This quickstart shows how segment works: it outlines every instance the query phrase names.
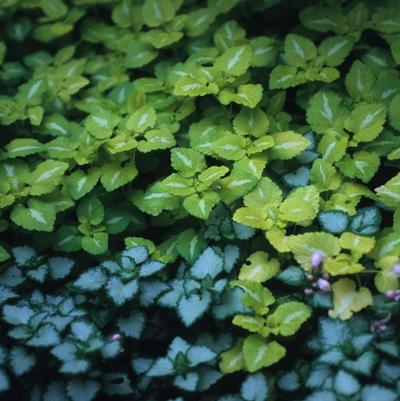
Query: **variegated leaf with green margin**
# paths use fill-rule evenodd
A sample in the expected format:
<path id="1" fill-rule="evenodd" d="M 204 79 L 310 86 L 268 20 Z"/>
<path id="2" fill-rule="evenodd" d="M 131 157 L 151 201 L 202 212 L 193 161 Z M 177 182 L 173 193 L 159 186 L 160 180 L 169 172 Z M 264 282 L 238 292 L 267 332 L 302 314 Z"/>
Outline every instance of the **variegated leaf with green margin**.
<path id="1" fill-rule="evenodd" d="M 313 163 L 310 176 L 312 183 L 316 186 L 319 191 L 327 191 L 331 189 L 332 184 L 334 184 L 334 178 L 336 174 L 336 168 L 331 164 L 325 160 L 321 159 L 316 159 Z"/>
<path id="2" fill-rule="evenodd" d="M 253 54 L 251 62 L 251 66 L 256 67 L 262 67 L 271 66 L 276 58 L 277 52 L 277 43 L 275 39 L 265 36 L 260 36 L 250 39 L 250 44 L 253 50 Z"/>
<path id="3" fill-rule="evenodd" d="M 190 148 L 183 148 L 179 147 L 171 150 L 171 164 L 174 169 L 177 170 L 180 175 L 184 177 L 193 177 L 197 173 L 202 171 L 206 168 L 206 164 L 204 156 L 200 153 Z"/>
<path id="4" fill-rule="evenodd" d="M 271 135 L 274 141 L 274 146 L 269 152 L 272 158 L 276 159 L 287 160 L 293 158 L 307 148 L 310 144 L 308 140 L 302 135 L 293 131 L 287 131 L 276 133 Z"/>
<path id="5" fill-rule="evenodd" d="M 200 194 L 193 194 L 187 197 L 183 202 L 183 206 L 186 211 L 190 214 L 200 219 L 205 220 L 208 218 L 213 208 L 219 203 L 220 199 L 219 195 L 212 191 L 208 191 Z"/>
<path id="6" fill-rule="evenodd" d="M 102 111 L 97 111 L 91 114 L 87 117 L 85 122 L 85 126 L 89 133 L 98 139 L 105 139 L 111 137 L 114 129 L 120 121 L 120 117 L 113 113 L 109 111 L 105 110 L 100 110 Z"/>
<path id="7" fill-rule="evenodd" d="M 267 114 L 259 107 L 254 108 L 252 109 L 243 107 L 239 113 L 235 117 L 233 121 L 233 127 L 236 133 L 242 135 L 251 135 L 258 138 L 261 137 L 267 133 L 269 126 L 269 120 Z"/>
<path id="8" fill-rule="evenodd" d="M 364 271 L 365 269 L 363 265 L 357 262 L 358 258 L 356 258 L 351 255 L 346 254 L 342 253 L 335 257 L 336 258 L 328 259 L 324 264 L 324 270 L 333 276 L 344 275 L 348 275 L 358 273 Z"/>
<path id="9" fill-rule="evenodd" d="M 392 178 L 383 185 L 375 189 L 377 193 L 379 198 L 383 203 L 393 207 L 398 207 L 400 204 L 400 173 Z"/>
<path id="10" fill-rule="evenodd" d="M 368 288 L 364 287 L 357 289 L 356 284 L 354 281 L 348 278 L 344 278 L 335 282 L 332 286 L 334 308 L 329 311 L 329 316 L 333 318 L 338 318 L 344 320 L 349 319 L 355 313 L 360 311 L 368 306 L 372 305 L 373 301 L 371 293 Z"/>
<path id="11" fill-rule="evenodd" d="M 127 68 L 139 68 L 144 66 L 148 64 L 157 57 L 158 52 L 153 46 L 147 43 L 140 41 L 135 41 L 130 43 L 126 50 L 126 54 L 124 62 L 124 66 Z"/>
<path id="12" fill-rule="evenodd" d="M 51 232 L 53 229 L 56 217 L 56 210 L 54 205 L 32 198 L 27 200 L 27 205 L 17 204 L 12 210 L 10 216 L 11 219 L 15 224 L 28 230 Z"/>
<path id="13" fill-rule="evenodd" d="M 345 82 L 348 93 L 356 100 L 362 99 L 366 99 L 370 96 L 371 90 L 375 82 L 375 78 L 372 72 L 368 66 L 360 61 L 356 59 L 353 63 L 349 71 L 346 76 Z"/>
<path id="14" fill-rule="evenodd" d="M 358 178 L 365 183 L 368 183 L 376 173 L 380 165 L 380 161 L 379 157 L 376 153 L 361 151 L 353 153 L 353 159 L 351 156 L 346 154 L 343 159 L 336 163 L 337 166 L 342 173 L 344 175 L 350 178 Z"/>
<path id="15" fill-rule="evenodd" d="M 348 145 L 348 139 L 346 136 L 338 137 L 334 134 L 324 134 L 319 142 L 317 147 L 317 151 L 321 154 L 323 160 L 330 162 L 328 163 L 333 163 L 338 161 L 342 159 L 346 152 Z"/>
<path id="16" fill-rule="evenodd" d="M 217 71 L 220 71 L 233 76 L 239 76 L 245 73 L 250 66 L 251 61 L 253 52 L 251 47 L 248 45 L 242 45 L 229 48 L 220 56 L 215 60 L 214 66 Z"/>
<path id="17" fill-rule="evenodd" d="M 176 81 L 174 89 L 174 94 L 178 96 L 187 96 L 194 97 L 203 96 L 211 94 L 216 95 L 219 91 L 218 85 L 212 82 L 208 82 L 204 77 L 194 77 L 190 75 L 185 75 Z"/>
<path id="18" fill-rule="evenodd" d="M 145 105 L 134 112 L 128 119 L 126 123 L 126 127 L 128 130 L 132 130 L 139 133 L 143 133 L 148 129 L 154 127 L 156 120 L 156 112 L 152 106 Z"/>
<path id="19" fill-rule="evenodd" d="M 101 176 L 100 180 L 103 186 L 108 193 L 130 182 L 138 175 L 138 171 L 136 167 L 134 162 L 130 162 L 123 165 L 116 163 L 108 163 L 103 165 L 101 169 Z"/>
<path id="20" fill-rule="evenodd" d="M 303 83 L 308 82 L 305 73 L 301 72 L 296 66 L 281 65 L 277 65 L 271 72 L 269 79 L 269 89 L 285 89 L 303 84 Z"/>
<path id="21" fill-rule="evenodd" d="M 218 99 L 223 105 L 227 105 L 233 102 L 250 108 L 254 108 L 261 101 L 263 92 L 263 88 L 261 84 L 245 84 L 237 86 L 237 92 L 232 88 L 227 88 L 220 91 L 218 95 Z"/>
<path id="22" fill-rule="evenodd" d="M 69 176 L 65 178 L 65 183 L 71 195 L 74 200 L 78 200 L 88 193 L 94 188 L 98 181 L 100 177 L 101 173 L 98 168 L 92 168 L 86 173 L 80 169 L 76 170 Z"/>
<path id="23" fill-rule="evenodd" d="M 244 203 L 246 207 L 253 208 L 261 208 L 268 205 L 278 206 L 282 200 L 283 194 L 281 190 L 278 185 L 273 182 L 269 177 L 264 176 L 260 180 L 254 189 L 245 196 L 244 197 Z"/>
<path id="24" fill-rule="evenodd" d="M 9 158 L 24 157 L 29 155 L 36 154 L 40 152 L 46 150 L 42 143 L 35 139 L 29 138 L 18 138 L 12 140 L 4 147 L 7 152 L 7 157 Z"/>
<path id="25" fill-rule="evenodd" d="M 157 27 L 173 19 L 175 15 L 176 11 L 175 5 L 172 0 L 145 0 L 142 7 L 142 16 L 144 23 L 150 27 Z"/>
<path id="26" fill-rule="evenodd" d="M 336 36 L 332 36 L 322 41 L 318 49 L 318 53 L 324 58 L 324 64 L 330 67 L 335 67 L 342 64 L 346 58 L 350 53 L 353 47 L 355 42 L 353 38 L 349 36 L 338 35 Z"/>
<path id="27" fill-rule="evenodd" d="M 308 61 L 314 59 L 317 55 L 317 49 L 313 42 L 309 39 L 305 37 L 295 34 L 288 34 L 285 39 L 284 47 L 286 59 L 288 64 L 300 67 L 304 67 Z"/>
<path id="28" fill-rule="evenodd" d="M 375 275 L 375 285 L 380 292 L 384 293 L 390 290 L 394 290 L 398 289 L 399 285 L 399 277 L 394 273 L 393 266 L 397 263 L 399 263 L 399 256 L 395 255 L 391 255 L 383 257 L 374 264 L 379 268 L 379 272 Z"/>
<path id="29" fill-rule="evenodd" d="M 231 373 L 242 370 L 244 367 L 244 359 L 242 350 L 243 346 L 243 339 L 238 339 L 235 344 L 234 347 L 228 350 L 221 353 L 219 367 L 221 371 L 226 374 Z"/>
<path id="30" fill-rule="evenodd" d="M 221 158 L 228 160 L 236 161 L 241 159 L 245 156 L 246 152 L 245 148 L 246 146 L 246 140 L 241 136 L 232 134 L 230 135 L 228 134 L 223 137 L 215 142 L 211 145 L 211 149 Z"/>
<path id="31" fill-rule="evenodd" d="M 45 194 L 52 192 L 55 188 L 61 181 L 64 172 L 68 169 L 69 165 L 68 163 L 52 160 L 48 160 L 39 164 L 34 170 L 29 177 L 29 181 L 31 185 L 30 192 L 31 195 L 37 196 Z"/>

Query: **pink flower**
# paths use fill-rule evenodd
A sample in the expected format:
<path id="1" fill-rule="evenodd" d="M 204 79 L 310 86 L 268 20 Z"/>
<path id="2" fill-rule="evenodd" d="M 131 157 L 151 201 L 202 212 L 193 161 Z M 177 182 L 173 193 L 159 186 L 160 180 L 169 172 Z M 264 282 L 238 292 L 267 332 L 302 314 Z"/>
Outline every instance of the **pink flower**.
<path id="1" fill-rule="evenodd" d="M 312 288 L 305 288 L 304 291 L 305 295 L 312 295 L 314 291 L 313 290 Z"/>
<path id="2" fill-rule="evenodd" d="M 320 265 L 323 260 L 324 256 L 321 252 L 317 251 L 318 252 L 314 252 L 311 257 L 311 265 L 312 269 L 317 269 L 319 265 Z"/>
<path id="3" fill-rule="evenodd" d="M 393 265 L 393 271 L 397 277 L 400 277 L 400 263 L 397 263 Z"/>
<path id="4" fill-rule="evenodd" d="M 395 299 L 397 295 L 397 292 L 394 290 L 387 290 L 385 294 L 387 298 L 391 299 Z"/>
<path id="5" fill-rule="evenodd" d="M 112 335 L 111 340 L 112 341 L 118 341 L 122 340 L 122 335 L 120 333 L 116 333 Z"/>
<path id="6" fill-rule="evenodd" d="M 323 278 L 319 278 L 317 281 L 317 286 L 321 291 L 328 292 L 331 290 L 331 286 L 328 280 L 327 280 Z"/>

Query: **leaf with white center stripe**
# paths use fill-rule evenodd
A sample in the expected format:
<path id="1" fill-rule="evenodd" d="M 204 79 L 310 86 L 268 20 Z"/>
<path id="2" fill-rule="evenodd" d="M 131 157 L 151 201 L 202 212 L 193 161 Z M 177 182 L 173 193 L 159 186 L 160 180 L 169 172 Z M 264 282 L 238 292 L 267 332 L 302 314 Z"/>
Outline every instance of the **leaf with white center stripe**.
<path id="1" fill-rule="evenodd" d="M 86 173 L 80 169 L 76 170 L 69 176 L 65 178 L 65 183 L 71 195 L 74 200 L 78 200 L 88 193 L 94 188 L 97 183 L 99 179 L 101 174 L 99 168 L 92 168 Z"/>
<path id="2" fill-rule="evenodd" d="M 317 49 L 313 42 L 307 38 L 299 35 L 293 34 L 288 34 L 286 37 L 284 47 L 286 59 L 288 64 L 301 67 L 305 66 L 307 62 L 313 59 L 317 56 Z"/>
<path id="3" fill-rule="evenodd" d="M 307 81 L 306 77 L 304 73 L 300 73 L 296 66 L 282 65 L 278 65 L 272 70 L 269 79 L 269 89 L 285 89 L 299 85 L 303 84 Z"/>
<path id="4" fill-rule="evenodd" d="M 396 94 L 393 98 L 390 104 L 389 109 L 389 120 L 391 125 L 398 130 L 400 130 L 400 116 L 398 111 L 400 108 L 400 94 Z"/>
<path id="5" fill-rule="evenodd" d="M 384 105 L 379 103 L 372 104 L 365 104 L 357 105 L 346 122 L 345 127 L 348 130 L 354 133 L 354 139 L 360 142 L 369 142 L 375 139 L 383 129 L 386 119 L 386 109 Z"/>
<path id="6" fill-rule="evenodd" d="M 259 107 L 252 109 L 247 108 L 243 107 L 233 120 L 233 127 L 236 133 L 240 135 L 251 135 L 257 138 L 261 137 L 267 133 L 270 123 L 268 118 L 265 112 Z"/>
<path id="7" fill-rule="evenodd" d="M 229 204 L 235 200 L 240 198 L 244 196 L 251 191 L 251 189 L 258 183 L 258 178 L 250 171 L 244 171 L 238 168 L 234 168 L 229 176 L 221 179 L 219 182 L 222 188 L 219 192 L 220 196 L 224 203 Z"/>
<path id="8" fill-rule="evenodd" d="M 263 88 L 261 84 L 245 84 L 237 86 L 237 92 L 235 93 L 233 88 L 229 87 L 222 90 L 220 92 L 218 95 L 218 99 L 221 104 L 225 105 L 229 104 L 233 102 L 250 108 L 254 108 L 261 100 L 263 92 Z"/>
<path id="9" fill-rule="evenodd" d="M 214 82 L 209 82 L 203 77 L 199 78 L 188 75 L 185 75 L 178 79 L 175 85 L 174 90 L 174 94 L 178 96 L 188 96 L 193 97 L 204 96 L 210 94 L 216 95 L 219 90 L 218 86 Z"/>
<path id="10" fill-rule="evenodd" d="M 148 129 L 154 127 L 156 120 L 156 113 L 153 107 L 145 105 L 134 112 L 128 119 L 126 123 L 126 127 L 128 130 L 132 130 L 139 133 L 143 133 Z"/>
<path id="11" fill-rule="evenodd" d="M 109 111 L 105 110 L 101 110 L 93 113 L 88 116 L 85 121 L 85 128 L 89 131 L 91 135 L 98 139 L 102 139 L 109 138 L 112 134 L 114 129 L 120 121 L 121 118 L 117 115 Z"/>
<path id="12" fill-rule="evenodd" d="M 396 207 L 400 206 L 400 173 L 392 178 L 383 185 L 375 189 L 381 201 L 386 204 L 390 206 Z"/>
<path id="13" fill-rule="evenodd" d="M 242 224 L 246 226 L 258 229 L 267 230 L 271 228 L 274 222 L 269 218 L 268 212 L 265 208 L 257 207 L 251 206 L 253 207 L 244 207 L 238 208 L 235 212 L 233 216 L 233 220 L 238 223 Z M 270 211 L 273 208 L 269 208 Z"/>
<path id="14" fill-rule="evenodd" d="M 115 234 L 123 232 L 130 223 L 131 221 L 135 221 L 135 223 L 140 223 L 135 219 L 130 210 L 122 205 L 118 205 L 115 209 L 106 209 L 104 224 L 108 233 L 111 234 Z"/>
<path id="15" fill-rule="evenodd" d="M 190 214 L 200 219 L 205 220 L 209 217 L 212 209 L 219 203 L 220 199 L 217 193 L 211 191 L 207 191 L 202 193 L 201 195 L 195 194 L 191 195 L 184 200 L 183 205 L 184 209 Z"/>
<path id="16" fill-rule="evenodd" d="M 186 177 L 193 177 L 196 173 L 201 171 L 206 168 L 206 164 L 204 156 L 200 153 L 192 149 L 188 148 L 183 148 L 179 147 L 171 150 L 171 164 L 174 169 L 178 171 L 181 176 Z"/>
<path id="17" fill-rule="evenodd" d="M 78 219 L 80 223 L 89 223 L 92 225 L 98 225 L 103 222 L 104 216 L 104 207 L 101 201 L 97 198 L 93 196 L 89 196 L 79 202 L 76 212 Z"/>
<path id="18" fill-rule="evenodd" d="M 241 136 L 232 134 L 227 134 L 222 138 L 212 144 L 211 148 L 215 153 L 219 157 L 223 159 L 236 161 L 241 159 L 245 156 L 246 152 L 245 147 L 246 149 L 246 139 Z"/>
<path id="19" fill-rule="evenodd" d="M 300 14 L 300 19 L 303 25 L 308 28 L 312 30 L 320 32 L 324 32 L 335 31 L 341 28 L 341 25 L 346 23 L 345 18 L 338 9 L 331 7 L 321 7 L 319 8 L 312 6 L 304 9 Z"/>
<path id="20" fill-rule="evenodd" d="M 339 169 L 344 176 L 351 178 L 357 178 L 361 179 L 364 183 L 368 183 L 376 173 L 380 165 L 380 160 L 378 155 L 374 152 L 369 152 L 362 151 L 353 153 L 353 159 L 350 155 L 346 155 L 336 164 Z"/>
<path id="21" fill-rule="evenodd" d="M 197 259 L 200 254 L 206 247 L 206 243 L 204 239 L 193 229 L 188 229 L 181 233 L 178 238 L 177 245 L 177 249 L 179 253 L 187 262 L 192 263 Z"/>
<path id="22" fill-rule="evenodd" d="M 349 36 L 336 35 L 338 36 L 333 36 L 326 39 L 321 43 L 318 50 L 320 55 L 324 56 L 325 65 L 332 67 L 338 66 L 343 63 L 345 59 L 350 53 L 355 43 L 354 39 Z"/>
<path id="23" fill-rule="evenodd" d="M 221 71 L 234 76 L 239 76 L 245 73 L 250 66 L 251 60 L 253 53 L 252 48 L 248 45 L 244 45 L 240 46 L 232 47 L 227 50 L 220 56 L 215 60 L 214 66 L 217 71 Z"/>
<path id="24" fill-rule="evenodd" d="M 368 66 L 360 61 L 356 59 L 353 63 L 350 70 L 346 76 L 345 82 L 347 91 L 353 98 L 357 100 L 370 97 L 371 89 L 375 82 L 375 78 L 372 72 Z"/>
<path id="25" fill-rule="evenodd" d="M 44 150 L 44 146 L 38 140 L 29 138 L 19 138 L 13 140 L 6 145 L 5 149 L 7 152 L 7 157 L 9 158 L 22 157 L 38 153 Z"/>
<path id="26" fill-rule="evenodd" d="M 311 98 L 307 111 L 307 122 L 315 132 L 322 134 L 326 134 L 326 131 L 334 128 L 341 133 L 344 123 L 344 119 L 347 113 L 347 109 L 342 104 L 342 97 L 331 91 L 322 90 L 318 92 Z"/>
<path id="27" fill-rule="evenodd" d="M 288 302 L 278 306 L 278 307 L 273 314 L 269 315 L 267 321 L 267 326 L 270 327 L 274 334 L 279 334 L 285 336 L 293 335 L 298 331 L 303 323 L 310 318 L 311 314 L 311 308 L 305 304 L 300 302 Z"/>
<path id="28" fill-rule="evenodd" d="M 269 152 L 272 158 L 276 159 L 287 160 L 293 158 L 307 148 L 310 144 L 309 140 L 302 135 L 291 131 L 284 131 L 286 132 L 281 132 L 271 135 L 274 141 L 274 145 Z"/>
<path id="29" fill-rule="evenodd" d="M 31 183 L 30 194 L 36 196 L 46 194 L 52 192 L 55 188 L 60 182 L 63 175 L 69 166 L 69 164 L 64 162 L 57 161 L 51 160 L 46 160 L 37 166 L 30 176 L 29 181 Z"/>
<path id="30" fill-rule="evenodd" d="M 158 53 L 156 49 L 150 44 L 137 40 L 131 43 L 126 50 L 126 54 L 124 62 L 124 67 L 130 69 L 139 68 L 149 63 L 157 57 Z"/>
<path id="31" fill-rule="evenodd" d="M 251 61 L 251 66 L 256 67 L 262 67 L 271 66 L 276 58 L 277 52 L 277 45 L 276 40 L 269 37 L 264 36 L 260 36 L 250 40 L 250 44 L 253 50 L 253 55 Z"/>
<path id="32" fill-rule="evenodd" d="M 175 14 L 176 10 L 174 4 L 171 0 L 145 0 L 145 1 L 142 7 L 142 15 L 144 23 L 150 27 L 155 27 L 159 26 L 168 21 L 172 20 Z"/>
<path id="33" fill-rule="evenodd" d="M 254 372 L 263 368 L 273 365 L 285 356 L 286 350 L 278 343 L 274 341 L 269 342 L 258 334 L 254 334 L 247 337 L 244 342 L 243 347 L 243 354 L 246 367 L 249 372 Z"/>
<path id="34" fill-rule="evenodd" d="M 240 270 L 239 279 L 242 280 L 247 280 L 259 282 L 264 282 L 270 279 L 275 276 L 279 273 L 280 269 L 279 263 L 277 259 L 270 259 L 267 253 L 262 251 L 257 251 L 248 257 L 246 261 L 242 266 Z"/>
<path id="35" fill-rule="evenodd" d="M 10 216 L 12 221 L 16 224 L 28 230 L 32 230 L 50 232 L 53 230 L 56 214 L 55 206 L 53 204 L 47 203 L 32 198 L 28 199 L 27 206 L 23 206 L 22 204 L 17 204 L 13 209 Z"/>
<path id="36" fill-rule="evenodd" d="M 355 312 L 358 312 L 363 309 L 372 304 L 373 301 L 371 293 L 369 289 L 365 287 L 356 288 L 355 282 L 347 278 L 344 278 L 337 281 L 332 285 L 334 309 L 329 311 L 329 316 L 333 318 L 339 318 L 343 320 L 349 319 Z"/>
<path id="37" fill-rule="evenodd" d="M 38 104 L 39 99 L 44 93 L 47 89 L 48 85 L 46 79 L 41 79 L 36 81 L 31 81 L 25 84 L 20 87 L 18 95 L 21 95 L 28 104 Z"/>
<path id="38" fill-rule="evenodd" d="M 130 182 L 138 175 L 138 171 L 134 163 L 135 162 L 129 162 L 124 165 L 117 163 L 112 163 L 104 164 L 101 169 L 101 176 L 100 180 L 103 186 L 108 193 Z"/>

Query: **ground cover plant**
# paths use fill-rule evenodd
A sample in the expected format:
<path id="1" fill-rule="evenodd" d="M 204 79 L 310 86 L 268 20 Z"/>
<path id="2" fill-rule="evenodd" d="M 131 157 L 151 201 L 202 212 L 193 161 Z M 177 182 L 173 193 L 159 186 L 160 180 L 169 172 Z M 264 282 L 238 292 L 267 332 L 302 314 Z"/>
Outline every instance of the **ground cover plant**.
<path id="1" fill-rule="evenodd" d="M 195 401 L 400 401 L 400 69 L 400 5 L 399 1 L 279 0 L 5 0 L 0 2 L 0 214 L 0 400 L 37 401 L 100 401 L 104 400 Z"/>

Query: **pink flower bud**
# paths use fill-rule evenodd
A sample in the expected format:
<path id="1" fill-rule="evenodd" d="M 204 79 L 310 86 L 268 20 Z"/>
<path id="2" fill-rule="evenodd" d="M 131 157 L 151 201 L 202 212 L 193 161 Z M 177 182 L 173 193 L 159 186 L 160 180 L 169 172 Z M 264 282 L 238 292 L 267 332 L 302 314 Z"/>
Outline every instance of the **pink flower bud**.
<path id="1" fill-rule="evenodd" d="M 112 341 L 118 341 L 122 340 L 122 335 L 120 333 L 116 333 L 112 335 L 111 340 Z"/>
<path id="2" fill-rule="evenodd" d="M 400 263 L 397 263 L 393 265 L 393 271 L 397 277 L 400 277 Z"/>
<path id="3" fill-rule="evenodd" d="M 329 273 L 325 272 L 326 273 L 323 273 L 322 277 L 327 280 L 328 280 L 330 276 Z"/>
<path id="4" fill-rule="evenodd" d="M 312 288 L 305 288 L 304 290 L 304 294 L 307 295 L 312 295 L 314 292 Z"/>
<path id="5" fill-rule="evenodd" d="M 306 275 L 306 279 L 309 281 L 313 281 L 314 280 L 314 276 L 313 275 L 309 273 L 309 274 Z"/>
<path id="6" fill-rule="evenodd" d="M 396 291 L 394 290 L 387 290 L 385 294 L 387 298 L 391 299 L 395 299 L 397 295 Z"/>
<path id="7" fill-rule="evenodd" d="M 383 333 L 387 328 L 386 322 L 383 320 L 376 320 L 378 321 L 374 321 L 371 326 L 371 330 L 376 333 Z"/>
<path id="8" fill-rule="evenodd" d="M 311 257 L 311 265 L 312 269 L 317 269 L 319 265 L 320 265 L 323 260 L 324 255 L 320 252 L 314 252 Z"/>
<path id="9" fill-rule="evenodd" d="M 331 288 L 329 281 L 323 278 L 319 278 L 317 281 L 317 286 L 321 291 L 328 292 L 332 289 Z"/>

